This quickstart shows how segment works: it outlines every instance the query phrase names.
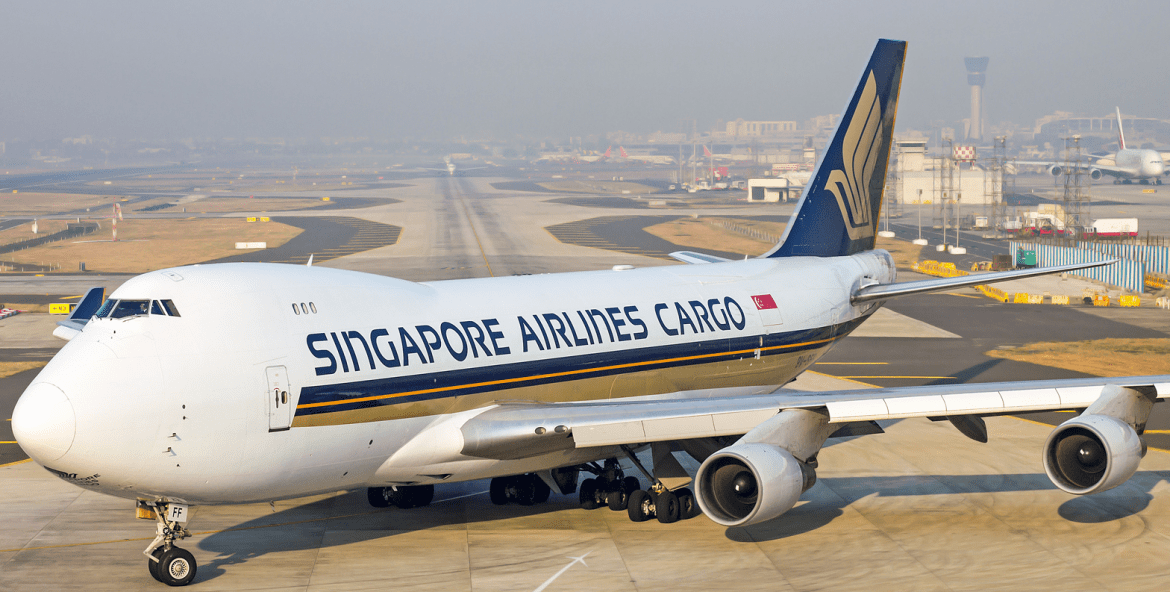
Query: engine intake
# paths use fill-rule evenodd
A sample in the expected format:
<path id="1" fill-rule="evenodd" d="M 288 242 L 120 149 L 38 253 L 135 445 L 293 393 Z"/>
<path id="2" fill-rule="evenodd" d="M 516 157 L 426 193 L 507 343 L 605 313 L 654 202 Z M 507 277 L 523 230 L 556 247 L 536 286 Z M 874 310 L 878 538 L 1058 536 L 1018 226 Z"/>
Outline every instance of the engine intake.
<path id="1" fill-rule="evenodd" d="M 1099 169 L 1090 169 L 1089 175 L 1092 180 L 1100 180 L 1103 176 L 1104 173 Z"/>
<path id="2" fill-rule="evenodd" d="M 815 471 L 783 448 L 761 443 L 733 445 L 710 456 L 702 465 L 696 475 L 697 502 L 704 513 L 715 522 L 724 526 L 745 526 L 769 520 L 779 516 L 793 507 L 802 493 L 815 483 Z"/>
<path id="3" fill-rule="evenodd" d="M 1060 176 L 1064 172 L 1064 168 L 1059 165 L 1053 165 L 1048 168 L 1049 173 L 1053 176 Z"/>
<path id="4" fill-rule="evenodd" d="M 1095 493 L 1108 490 L 1122 484 L 1134 474 L 1145 451 L 1145 445 L 1132 426 L 1120 420 L 1106 415 L 1084 415 L 1065 422 L 1056 428 L 1047 439 L 1044 449 L 1044 468 L 1051 481 L 1059 488 L 1069 493 L 1080 495 Z"/>

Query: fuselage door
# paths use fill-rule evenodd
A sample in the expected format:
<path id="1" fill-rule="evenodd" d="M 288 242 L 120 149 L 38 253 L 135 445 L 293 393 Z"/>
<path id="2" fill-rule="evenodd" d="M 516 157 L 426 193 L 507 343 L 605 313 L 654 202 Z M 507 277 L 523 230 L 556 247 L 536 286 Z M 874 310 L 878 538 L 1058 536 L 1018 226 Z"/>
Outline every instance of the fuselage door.
<path id="1" fill-rule="evenodd" d="M 282 366 L 272 366 L 266 368 L 267 384 L 267 406 L 269 421 L 269 431 L 282 431 L 290 428 L 293 415 L 293 403 L 290 384 L 288 380 L 286 368 Z"/>

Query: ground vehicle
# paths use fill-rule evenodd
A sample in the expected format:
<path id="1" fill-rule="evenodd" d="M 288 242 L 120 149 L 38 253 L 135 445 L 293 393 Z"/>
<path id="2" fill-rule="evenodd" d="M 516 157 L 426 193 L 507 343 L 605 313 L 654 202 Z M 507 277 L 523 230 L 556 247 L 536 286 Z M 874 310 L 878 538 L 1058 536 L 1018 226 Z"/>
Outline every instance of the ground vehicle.
<path id="1" fill-rule="evenodd" d="M 960 229 L 977 230 L 985 230 L 989 228 L 989 220 L 987 216 L 969 214 L 962 217 L 959 224 Z"/>
<path id="2" fill-rule="evenodd" d="M 1086 238 L 1130 238 L 1138 236 L 1138 218 L 1108 218 L 1094 220 L 1091 226 L 1086 229 L 1084 234 Z"/>

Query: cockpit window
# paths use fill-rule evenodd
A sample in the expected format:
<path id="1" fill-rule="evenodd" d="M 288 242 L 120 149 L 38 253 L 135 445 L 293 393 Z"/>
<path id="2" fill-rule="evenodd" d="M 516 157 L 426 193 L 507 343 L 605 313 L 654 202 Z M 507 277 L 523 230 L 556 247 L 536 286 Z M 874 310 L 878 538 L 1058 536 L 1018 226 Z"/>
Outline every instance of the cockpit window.
<path id="1" fill-rule="evenodd" d="M 108 317 L 116 319 L 134 316 L 147 315 L 149 307 L 149 301 L 145 300 L 119 300 Z"/>
<path id="2" fill-rule="evenodd" d="M 101 306 L 95 314 L 95 318 L 104 318 L 108 316 L 113 309 L 117 301 L 111 299 L 107 299 Z"/>
<path id="3" fill-rule="evenodd" d="M 114 319 L 149 315 L 179 317 L 180 315 L 172 300 L 120 300 L 107 299 L 95 314 L 95 318 L 110 318 Z"/>

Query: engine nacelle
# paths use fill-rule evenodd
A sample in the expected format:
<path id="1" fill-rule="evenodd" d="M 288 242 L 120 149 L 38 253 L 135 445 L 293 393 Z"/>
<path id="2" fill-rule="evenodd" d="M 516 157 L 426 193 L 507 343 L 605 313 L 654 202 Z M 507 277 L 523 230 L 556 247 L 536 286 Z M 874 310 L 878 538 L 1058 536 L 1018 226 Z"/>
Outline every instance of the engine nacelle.
<path id="1" fill-rule="evenodd" d="M 1052 431 L 1045 444 L 1043 463 L 1047 475 L 1056 486 L 1069 493 L 1080 495 L 1095 493 L 1108 490 L 1122 484 L 1136 472 L 1139 463 L 1145 452 L 1145 446 L 1133 427 L 1121 420 L 1105 415 L 1084 415 L 1065 422 Z"/>
<path id="2" fill-rule="evenodd" d="M 1090 169 L 1089 174 L 1090 178 L 1095 181 L 1102 178 L 1104 173 L 1099 169 Z"/>
<path id="3" fill-rule="evenodd" d="M 779 516 L 793 507 L 802 493 L 815 483 L 815 470 L 799 461 L 785 449 L 763 443 L 734 444 L 714 454 L 705 460 L 695 476 L 697 502 L 703 512 L 713 521 L 724 526 L 745 526 L 769 520 Z"/>
<path id="4" fill-rule="evenodd" d="M 1053 176 L 1059 176 L 1064 173 L 1064 168 L 1059 165 L 1051 165 L 1047 171 Z"/>

